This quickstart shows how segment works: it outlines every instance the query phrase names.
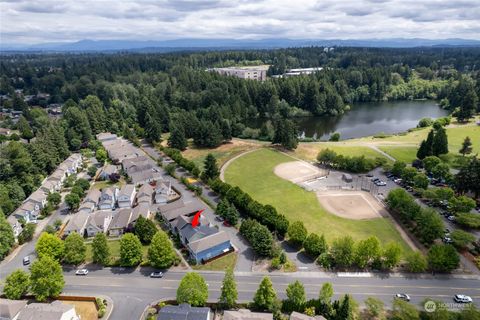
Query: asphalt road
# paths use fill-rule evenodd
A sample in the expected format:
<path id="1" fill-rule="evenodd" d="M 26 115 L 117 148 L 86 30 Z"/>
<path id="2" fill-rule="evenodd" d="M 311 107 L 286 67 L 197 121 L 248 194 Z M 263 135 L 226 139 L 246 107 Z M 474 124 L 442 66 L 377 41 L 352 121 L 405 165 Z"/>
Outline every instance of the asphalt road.
<path id="1" fill-rule="evenodd" d="M 334 285 L 335 298 L 347 293 L 352 294 L 355 299 L 361 303 L 369 296 L 377 297 L 390 307 L 394 293 L 408 293 L 411 297 L 411 303 L 419 306 L 424 299 L 430 298 L 452 304 L 453 295 L 459 293 L 470 295 L 478 306 L 480 301 L 480 280 L 462 279 L 447 277 L 407 278 L 394 276 L 390 277 L 372 276 L 367 277 L 359 276 L 343 276 L 331 273 L 311 273 L 269 274 L 280 298 L 284 298 L 286 287 L 293 281 L 298 280 L 304 283 L 308 298 L 317 297 L 323 282 L 330 282 Z M 111 319 L 137 319 L 148 304 L 161 299 L 174 298 L 179 283 L 185 272 L 166 272 L 163 279 L 152 279 L 148 277 L 152 269 L 123 270 L 119 268 L 92 271 L 86 276 L 75 276 L 73 271 L 66 271 L 65 276 L 66 282 L 65 293 L 70 294 L 96 295 L 101 294 L 110 296 L 115 304 Z M 239 302 L 251 301 L 259 283 L 266 274 L 236 273 Z M 218 272 L 208 272 L 203 274 L 209 286 L 209 299 L 213 301 L 218 299 L 224 273 Z"/>

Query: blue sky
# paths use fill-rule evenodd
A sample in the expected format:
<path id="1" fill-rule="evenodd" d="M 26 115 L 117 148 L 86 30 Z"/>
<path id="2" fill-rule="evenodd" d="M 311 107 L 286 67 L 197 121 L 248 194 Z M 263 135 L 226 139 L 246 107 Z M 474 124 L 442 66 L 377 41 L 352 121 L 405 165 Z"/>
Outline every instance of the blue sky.
<path id="1" fill-rule="evenodd" d="M 480 39 L 480 0 L 281 0 L 205 0 L 201 1 L 181 0 L 36 0 L 0 0 L 0 41 L 5 44 L 31 44 L 49 42 L 75 41 L 85 39 L 99 40 L 104 39 L 161 40 L 184 38 L 220 38 L 243 39 L 286 38 L 299 39 L 361 39 L 384 38 L 423 38 L 438 39 L 453 38 Z"/>

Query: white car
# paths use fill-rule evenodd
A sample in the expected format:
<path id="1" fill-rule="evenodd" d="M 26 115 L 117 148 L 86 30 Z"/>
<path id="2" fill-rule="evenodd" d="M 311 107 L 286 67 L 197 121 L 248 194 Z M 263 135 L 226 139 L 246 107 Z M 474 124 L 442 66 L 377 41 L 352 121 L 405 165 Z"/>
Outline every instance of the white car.
<path id="1" fill-rule="evenodd" d="M 402 293 L 396 293 L 394 297 L 398 299 L 400 299 L 408 302 L 409 300 L 410 302 L 410 298 L 408 294 Z"/>
<path id="2" fill-rule="evenodd" d="M 466 295 L 465 295 L 458 294 L 454 296 L 454 301 L 458 303 L 472 303 L 472 301 L 473 301 L 471 297 Z"/>
<path id="3" fill-rule="evenodd" d="M 75 274 L 78 275 L 87 275 L 89 271 L 86 269 L 80 269 L 78 270 L 77 270 Z"/>
<path id="4" fill-rule="evenodd" d="M 379 181 L 375 183 L 377 186 L 386 186 L 387 185 L 386 182 L 382 181 Z"/>

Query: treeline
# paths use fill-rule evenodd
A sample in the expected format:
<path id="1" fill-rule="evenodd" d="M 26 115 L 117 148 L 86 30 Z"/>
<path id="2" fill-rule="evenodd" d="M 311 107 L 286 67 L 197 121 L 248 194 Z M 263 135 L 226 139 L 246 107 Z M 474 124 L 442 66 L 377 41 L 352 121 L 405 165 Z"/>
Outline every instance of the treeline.
<path id="1" fill-rule="evenodd" d="M 321 150 L 317 156 L 317 161 L 321 164 L 335 169 L 344 170 L 349 172 L 358 173 L 362 173 L 370 171 L 375 168 L 386 164 L 386 159 L 381 157 L 377 157 L 374 159 L 367 158 L 364 156 L 349 156 L 339 155 L 333 150 L 327 148 L 322 150 Z"/>

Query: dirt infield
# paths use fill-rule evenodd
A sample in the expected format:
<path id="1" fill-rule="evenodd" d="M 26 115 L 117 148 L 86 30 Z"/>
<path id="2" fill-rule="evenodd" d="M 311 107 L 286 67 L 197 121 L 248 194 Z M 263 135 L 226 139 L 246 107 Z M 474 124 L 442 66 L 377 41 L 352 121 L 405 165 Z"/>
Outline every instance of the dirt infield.
<path id="1" fill-rule="evenodd" d="M 386 215 L 387 213 L 377 200 L 369 193 L 360 191 L 316 191 L 317 198 L 321 205 L 329 212 L 343 218 L 353 219 L 355 220 L 379 218 Z"/>
<path id="2" fill-rule="evenodd" d="M 304 161 L 293 161 L 291 162 L 281 163 L 274 168 L 274 172 L 277 176 L 295 183 L 298 183 L 317 178 L 327 174 L 321 169 Z"/>

